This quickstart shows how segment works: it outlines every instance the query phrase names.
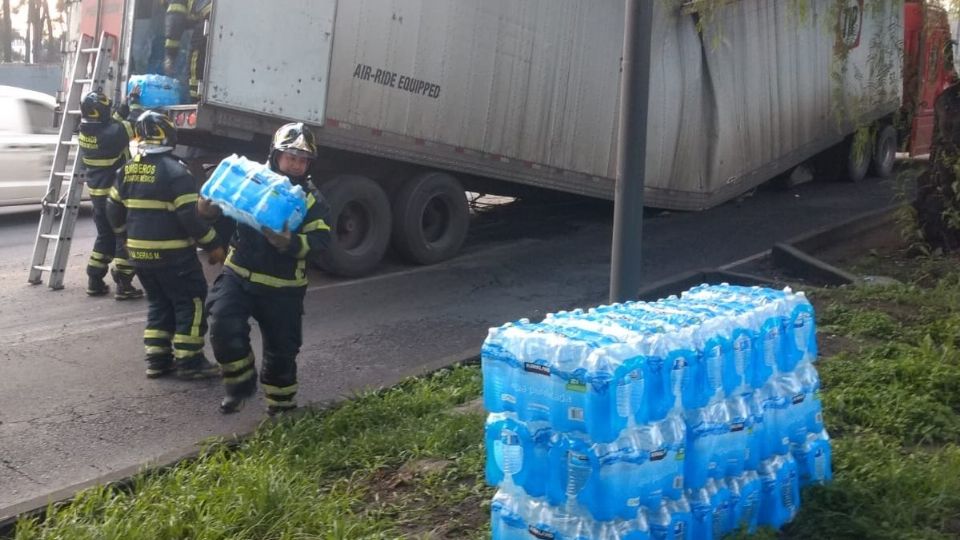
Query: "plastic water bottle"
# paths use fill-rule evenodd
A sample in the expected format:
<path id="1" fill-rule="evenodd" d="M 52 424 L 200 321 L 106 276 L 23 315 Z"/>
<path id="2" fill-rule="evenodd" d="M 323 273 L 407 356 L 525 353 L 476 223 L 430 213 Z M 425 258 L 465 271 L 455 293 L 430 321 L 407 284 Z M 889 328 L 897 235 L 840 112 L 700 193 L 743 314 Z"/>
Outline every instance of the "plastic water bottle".
<path id="1" fill-rule="evenodd" d="M 793 455 L 796 460 L 799 473 L 799 482 L 801 487 L 813 484 L 824 484 L 832 481 L 832 450 L 830 440 L 825 430 L 820 433 L 809 433 L 805 442 L 801 445 L 794 445 Z"/>
<path id="2" fill-rule="evenodd" d="M 486 425 L 485 443 L 487 452 L 486 475 L 489 485 L 502 486 L 509 483 L 523 489 L 529 496 L 540 497 L 545 495 L 549 466 L 548 462 L 550 443 L 552 433 L 546 423 L 520 423 L 512 413 L 496 413 L 489 415 Z"/>
<path id="3" fill-rule="evenodd" d="M 748 470 L 738 477 L 729 479 L 728 484 L 731 491 L 731 518 L 730 531 L 743 527 L 751 534 L 755 532 L 757 528 L 761 501 L 762 485 L 760 478 L 756 471 Z"/>
<path id="4" fill-rule="evenodd" d="M 695 538 L 692 534 L 692 525 L 693 517 L 689 502 L 684 496 L 674 501 L 664 501 L 658 506 L 648 510 L 648 517 L 650 525 L 651 536 L 652 540 L 683 540 Z"/>
<path id="5" fill-rule="evenodd" d="M 701 488 L 691 491 L 689 496 L 693 516 L 692 531 L 692 538 L 708 540 L 719 539 L 730 530 L 731 492 L 724 481 L 709 478 L 706 484 Z"/>
<path id="6" fill-rule="evenodd" d="M 762 485 L 761 506 L 758 523 L 762 525 L 768 525 L 777 529 L 794 518 L 799 507 L 799 482 L 796 462 L 790 454 L 774 456 L 762 464 L 759 473 Z"/>
<path id="7" fill-rule="evenodd" d="M 685 449 L 685 423 L 679 415 L 670 415 L 662 421 L 635 428 L 638 434 L 637 441 L 641 454 L 645 459 L 639 468 L 634 471 L 634 477 L 624 480 L 636 488 L 640 504 L 649 508 L 657 508 L 662 501 L 679 498 L 683 494 Z"/>
<path id="8" fill-rule="evenodd" d="M 717 453 L 717 461 L 722 477 L 736 477 L 742 474 L 747 467 L 750 456 L 752 441 L 751 435 L 754 425 L 754 418 L 746 399 L 742 396 L 738 395 L 727 399 L 724 403 L 726 410 L 727 429 L 721 436 L 721 443 Z"/>
<path id="9" fill-rule="evenodd" d="M 281 233 L 285 228 L 292 231 L 298 229 L 306 214 L 306 197 L 301 186 L 293 186 L 287 177 L 273 172 L 267 166 L 233 154 L 221 161 L 209 180 L 201 187 L 201 195 L 217 203 L 227 215 L 258 230 L 264 226 Z"/>
<path id="10" fill-rule="evenodd" d="M 714 402 L 705 407 L 688 412 L 686 417 L 687 423 L 688 444 L 685 459 L 685 487 L 696 490 L 704 487 L 710 478 L 719 478 L 723 476 L 723 469 L 720 462 L 724 455 L 723 449 L 724 439 L 728 432 L 730 420 L 728 410 L 724 402 Z"/>
<path id="11" fill-rule="evenodd" d="M 820 397 L 820 380 L 816 368 L 809 362 L 804 361 L 799 364 L 794 373 L 799 384 L 800 388 L 804 395 L 804 399 L 800 415 L 805 419 L 806 429 L 807 433 L 819 433 L 824 429 L 824 424 L 822 410 L 822 403 Z"/>
<path id="12" fill-rule="evenodd" d="M 551 473 L 547 494 L 548 501 L 553 505 L 566 508 L 582 507 L 597 520 L 605 521 L 617 518 L 628 519 L 636 513 L 640 500 L 640 486 L 636 484 L 644 457 L 640 455 L 636 440 L 628 434 L 613 443 L 605 444 L 596 444 L 574 437 L 559 435 L 554 438 L 549 454 Z"/>

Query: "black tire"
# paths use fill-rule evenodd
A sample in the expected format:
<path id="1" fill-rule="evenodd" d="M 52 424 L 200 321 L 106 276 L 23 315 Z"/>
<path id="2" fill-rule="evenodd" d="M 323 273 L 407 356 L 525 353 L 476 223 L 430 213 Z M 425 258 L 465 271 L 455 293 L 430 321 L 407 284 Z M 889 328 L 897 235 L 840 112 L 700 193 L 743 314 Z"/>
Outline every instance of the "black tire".
<path id="1" fill-rule="evenodd" d="M 381 261 L 389 243 L 392 218 L 388 197 L 381 187 L 371 179 L 361 176 L 341 175 L 324 184 L 319 188 L 330 209 L 332 241 L 326 250 L 313 260 L 322 269 L 332 274 L 345 277 L 359 277 L 372 271 Z"/>
<path id="2" fill-rule="evenodd" d="M 469 210 L 464 190 L 458 180 L 449 174 L 438 172 L 426 172 L 406 181 L 394 197 L 393 210 L 393 246 L 404 259 L 417 264 L 429 265 L 451 258 L 458 252 L 466 237 L 469 225 Z"/>
<path id="3" fill-rule="evenodd" d="M 853 135 L 845 142 L 846 160 L 846 180 L 856 183 L 863 181 L 866 177 L 870 166 L 872 155 L 872 148 L 868 147 L 858 149 L 858 145 L 856 144 L 857 136 Z"/>
<path id="4" fill-rule="evenodd" d="M 886 178 L 892 175 L 895 162 L 898 145 L 897 134 L 896 130 L 891 126 L 888 125 L 881 128 L 878 133 L 875 141 L 871 161 L 871 165 L 870 170 L 872 175 L 882 178 Z"/>

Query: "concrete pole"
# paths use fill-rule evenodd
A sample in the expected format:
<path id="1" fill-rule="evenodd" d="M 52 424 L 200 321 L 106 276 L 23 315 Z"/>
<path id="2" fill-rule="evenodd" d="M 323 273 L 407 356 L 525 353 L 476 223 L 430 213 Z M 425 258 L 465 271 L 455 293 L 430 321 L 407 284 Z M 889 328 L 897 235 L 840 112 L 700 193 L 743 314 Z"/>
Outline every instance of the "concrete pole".
<path id="1" fill-rule="evenodd" d="M 615 195 L 615 209 L 611 261 L 610 302 L 620 302 L 634 298 L 641 285 L 641 260 L 648 107 L 654 0 L 627 0 L 623 51 L 619 124 L 617 177 Z"/>

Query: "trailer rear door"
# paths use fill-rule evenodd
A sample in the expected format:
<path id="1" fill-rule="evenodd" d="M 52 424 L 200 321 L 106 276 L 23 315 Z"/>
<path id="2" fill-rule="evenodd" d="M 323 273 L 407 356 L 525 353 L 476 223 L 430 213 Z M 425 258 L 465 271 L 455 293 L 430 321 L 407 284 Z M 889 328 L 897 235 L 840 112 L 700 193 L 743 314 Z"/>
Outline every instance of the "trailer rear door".
<path id="1" fill-rule="evenodd" d="M 215 2 L 208 33 L 208 52 L 202 100 L 207 104 L 321 125 L 324 119 L 333 34 L 336 0 L 232 0 Z"/>

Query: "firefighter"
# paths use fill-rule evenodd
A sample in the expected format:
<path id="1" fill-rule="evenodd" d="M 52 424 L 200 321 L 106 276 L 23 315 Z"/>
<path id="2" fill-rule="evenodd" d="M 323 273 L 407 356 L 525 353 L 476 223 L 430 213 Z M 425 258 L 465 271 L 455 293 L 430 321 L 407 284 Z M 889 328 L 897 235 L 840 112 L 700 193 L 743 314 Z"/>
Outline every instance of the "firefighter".
<path id="1" fill-rule="evenodd" d="M 219 374 L 219 368 L 205 358 L 203 351 L 206 322 L 204 308 L 207 286 L 196 252 L 197 243 L 208 253 L 211 264 L 223 262 L 225 250 L 214 231 L 198 215 L 196 182 L 185 165 L 170 154 L 177 141 L 176 128 L 165 115 L 150 110 L 139 116 L 134 129 L 139 145 L 139 153 L 118 172 L 116 184 L 111 191 L 107 214 L 116 233 L 125 233 L 130 262 L 136 267 L 139 278 L 146 291 L 149 307 L 144 339 L 148 378 L 156 378 L 174 372 L 178 378 L 187 380 L 211 377 Z"/>
<path id="2" fill-rule="evenodd" d="M 127 259 L 122 235 L 114 234 L 106 215 L 107 199 L 118 169 L 129 157 L 129 140 L 132 134 L 132 129 L 127 119 L 120 116 L 120 111 L 111 115 L 111 101 L 103 92 L 95 91 L 87 94 L 81 103 L 81 123 L 78 136 L 80 165 L 92 201 L 97 235 L 87 266 L 88 284 L 86 293 L 91 296 L 101 296 L 109 293 L 109 286 L 103 281 L 109 269 L 116 286 L 115 299 L 122 300 L 141 298 L 144 292 L 132 284 L 135 272 Z M 138 101 L 138 95 L 135 91 L 128 99 L 132 104 Z M 114 268 L 109 268 L 111 261 Z M 129 109 L 125 104 L 122 108 Z"/>
<path id="3" fill-rule="evenodd" d="M 174 76 L 176 63 L 181 47 L 181 39 L 186 30 L 191 30 L 190 47 L 188 53 L 189 87 L 191 100 L 195 102 L 199 100 L 199 87 L 203 74 L 206 49 L 206 38 L 204 34 L 204 25 L 210 14 L 212 9 L 213 0 L 170 0 L 165 16 L 165 50 L 164 71 L 169 76 Z"/>
<path id="4" fill-rule="evenodd" d="M 304 188 L 307 193 L 307 214 L 299 229 L 277 233 L 265 228 L 259 230 L 238 222 L 223 270 L 212 287 L 208 304 L 211 321 L 210 337 L 216 359 L 222 369 L 226 394 L 219 407 L 223 414 L 239 411 L 256 389 L 255 359 L 250 344 L 250 316 L 258 322 L 263 342 L 263 362 L 259 377 L 265 393 L 268 415 L 274 415 L 296 408 L 297 378 L 296 358 L 302 343 L 303 302 L 307 284 L 305 269 L 307 255 L 325 249 L 330 240 L 327 206 L 308 178 L 307 171 L 318 153 L 313 133 L 301 123 L 283 125 L 276 133 L 270 146 L 269 168 L 290 178 L 291 182 Z M 209 201 L 201 200 L 199 206 L 202 215 L 213 219 L 220 214 L 220 209 Z"/>

